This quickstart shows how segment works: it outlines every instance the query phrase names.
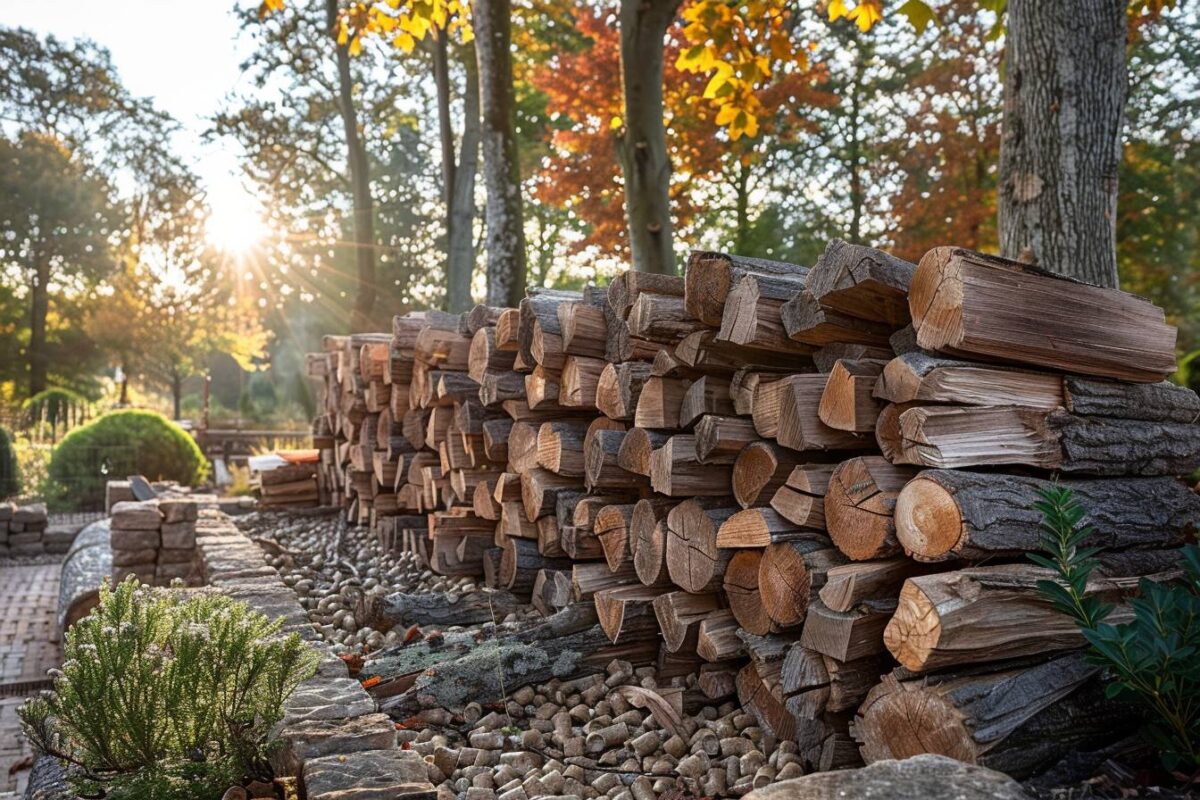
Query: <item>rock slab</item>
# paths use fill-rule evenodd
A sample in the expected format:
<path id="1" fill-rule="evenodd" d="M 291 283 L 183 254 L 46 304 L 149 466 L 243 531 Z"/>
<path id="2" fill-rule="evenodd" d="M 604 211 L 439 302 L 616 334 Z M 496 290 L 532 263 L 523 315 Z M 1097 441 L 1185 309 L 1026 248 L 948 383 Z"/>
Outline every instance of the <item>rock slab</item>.
<path id="1" fill-rule="evenodd" d="M 893 800 L 1034 800 L 1015 780 L 1001 773 L 983 767 L 967 764 L 943 756 L 925 754 L 902 760 L 883 760 L 862 768 L 813 774 L 773 784 L 745 795 L 745 800 Z"/>

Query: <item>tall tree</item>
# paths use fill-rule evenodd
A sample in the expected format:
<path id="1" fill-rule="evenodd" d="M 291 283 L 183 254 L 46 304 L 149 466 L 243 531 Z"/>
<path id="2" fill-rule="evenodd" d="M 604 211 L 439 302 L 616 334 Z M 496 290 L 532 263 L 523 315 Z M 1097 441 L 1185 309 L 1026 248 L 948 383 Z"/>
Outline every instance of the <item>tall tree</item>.
<path id="1" fill-rule="evenodd" d="M 1005 77 L 1005 116 L 1000 161 L 999 225 L 1001 251 L 1006 256 L 1034 262 L 1044 268 L 1103 286 L 1117 286 L 1116 237 L 1118 178 L 1127 87 L 1126 40 L 1128 0 L 1062 0 L 1050 3 L 1033 0 L 1009 0 L 1008 11 L 1007 58 Z"/>
<path id="2" fill-rule="evenodd" d="M 620 10 L 621 63 L 624 103 L 623 133 L 618 149 L 623 172 L 632 269 L 671 275 L 676 271 L 672 237 L 672 225 L 669 193 L 671 170 L 663 118 L 663 83 L 664 39 L 680 5 L 680 0 L 622 0 Z"/>
<path id="3" fill-rule="evenodd" d="M 487 196 L 486 212 L 488 304 L 515 307 L 525 295 L 526 259 L 516 125 L 511 50 L 511 0 L 475 0 L 472 10 L 481 97 L 484 180 Z"/>
<path id="4" fill-rule="evenodd" d="M 474 235 L 475 200 L 474 196 L 479 154 L 480 128 L 480 103 L 478 73 L 472 46 L 461 46 L 465 52 L 462 100 L 462 132 L 456 155 L 452 107 L 452 82 L 449 33 L 440 29 L 431 41 L 436 89 L 439 142 L 441 151 L 443 200 L 445 208 L 447 272 L 447 311 L 459 312 L 469 309 L 472 303 L 471 285 L 475 262 Z"/>
<path id="5" fill-rule="evenodd" d="M 335 53 L 337 84 L 337 107 L 340 113 L 347 152 L 347 161 L 353 201 L 353 242 L 357 275 L 357 287 L 351 322 L 352 331 L 363 331 L 371 327 L 370 320 L 377 296 L 375 264 L 374 204 L 371 189 L 370 163 L 361 133 L 350 63 L 349 43 L 342 42 L 338 0 L 325 0 L 325 13 L 328 36 Z"/>
<path id="6" fill-rule="evenodd" d="M 48 330 L 52 314 L 52 297 L 87 292 L 112 270 L 116 263 L 110 239 L 122 224 L 120 209 L 112 201 L 112 189 L 105 180 L 86 166 L 80 155 L 71 151 L 65 142 L 48 134 L 24 132 L 17 141 L 0 140 L 0 263 L 18 271 L 28 288 L 29 335 L 27 348 L 29 397 L 46 390 L 51 363 Z"/>

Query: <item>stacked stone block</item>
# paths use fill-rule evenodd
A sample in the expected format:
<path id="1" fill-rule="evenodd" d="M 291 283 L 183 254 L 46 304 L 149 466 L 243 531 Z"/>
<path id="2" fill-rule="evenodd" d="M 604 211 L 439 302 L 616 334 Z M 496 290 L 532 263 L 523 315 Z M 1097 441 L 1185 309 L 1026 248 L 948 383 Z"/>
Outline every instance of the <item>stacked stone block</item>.
<path id="1" fill-rule="evenodd" d="M 45 534 L 48 527 L 48 514 L 45 504 L 35 504 L 20 506 L 10 503 L 0 503 L 0 556 L 22 556 L 39 555 L 47 551 L 44 542 Z"/>
<path id="2" fill-rule="evenodd" d="M 131 575 L 146 584 L 165 586 L 177 578 L 189 585 L 200 585 L 195 532 L 198 504 L 188 497 L 145 501 L 118 500 L 112 507 L 111 541 L 114 584 Z"/>

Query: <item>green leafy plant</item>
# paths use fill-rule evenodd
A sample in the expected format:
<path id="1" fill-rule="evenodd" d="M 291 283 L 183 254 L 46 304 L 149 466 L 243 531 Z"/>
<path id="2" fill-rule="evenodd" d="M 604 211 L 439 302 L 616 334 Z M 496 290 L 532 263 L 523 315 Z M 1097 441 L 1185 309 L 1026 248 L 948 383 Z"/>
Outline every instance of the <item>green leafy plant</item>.
<path id="1" fill-rule="evenodd" d="M 43 391 L 27 399 L 22 406 L 26 422 L 32 431 L 40 431 L 43 427 L 48 428 L 52 441 L 56 441 L 59 435 L 84 422 L 90 414 L 90 404 L 85 397 L 69 390 L 60 388 L 51 388 Z"/>
<path id="2" fill-rule="evenodd" d="M 189 486 L 203 481 L 207 472 L 207 463 L 197 444 L 186 431 L 160 414 L 141 410 L 123 410 L 111 412 L 67 434 L 54 451 L 48 469 L 50 490 L 46 492 L 48 501 L 81 506 L 102 502 L 106 482 L 110 479 L 122 479 L 131 474 L 142 474 L 151 480 L 174 480 Z"/>
<path id="3" fill-rule="evenodd" d="M 21 493 L 22 479 L 14 442 L 11 436 L 7 430 L 0 428 L 0 499 L 17 496 Z"/>
<path id="4" fill-rule="evenodd" d="M 131 578 L 113 589 L 101 586 L 99 607 L 68 630 L 62 671 L 54 673 L 54 688 L 27 702 L 19 711 L 26 734 L 37 748 L 64 761 L 76 792 L 94 795 L 100 791 L 117 800 L 151 800 L 165 797 L 202 800 L 220 796 L 225 789 L 250 777 L 269 778 L 270 729 L 283 716 L 283 703 L 297 685 L 315 672 L 317 655 L 294 634 L 280 636 L 280 621 L 273 622 L 244 604 L 220 595 L 189 595 L 141 586 Z"/>
<path id="5" fill-rule="evenodd" d="M 1034 505 L 1042 514 L 1041 552 L 1028 554 L 1032 561 L 1057 573 L 1054 580 L 1039 581 L 1038 588 L 1060 612 L 1073 617 L 1090 646 L 1090 658 L 1105 670 L 1110 682 L 1105 691 L 1110 698 L 1123 697 L 1136 701 L 1151 712 L 1146 730 L 1151 744 L 1158 750 L 1164 766 L 1170 769 L 1200 770 L 1200 547 L 1189 545 L 1181 551 L 1183 579 L 1172 584 L 1141 579 L 1138 595 L 1129 601 L 1133 619 L 1113 625 L 1104 621 L 1115 607 L 1086 594 L 1086 585 L 1097 564 L 1098 549 L 1083 546 L 1093 529 L 1082 522 L 1086 513 L 1068 488 L 1053 486 L 1039 492 L 1041 499 Z"/>

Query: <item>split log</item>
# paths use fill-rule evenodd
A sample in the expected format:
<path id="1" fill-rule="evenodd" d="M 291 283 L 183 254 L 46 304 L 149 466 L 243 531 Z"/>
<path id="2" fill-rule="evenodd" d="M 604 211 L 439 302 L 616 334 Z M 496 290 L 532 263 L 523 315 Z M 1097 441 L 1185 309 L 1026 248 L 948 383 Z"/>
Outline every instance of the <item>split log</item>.
<path id="1" fill-rule="evenodd" d="M 1054 409 L 1064 404 L 1063 376 L 1026 370 L 937 357 L 921 352 L 911 352 L 893 359 L 887 364 L 874 387 L 874 397 L 896 403 L 920 401 L 992 406 L 1013 405 L 1044 409 Z"/>
<path id="2" fill-rule="evenodd" d="M 526 400 L 525 376 L 512 370 L 499 372 L 488 372 L 483 375 L 480 381 L 479 396 L 482 403 L 488 406 L 495 406 L 509 400 Z"/>
<path id="3" fill-rule="evenodd" d="M 674 348 L 673 355 L 684 365 L 708 374 L 731 374 L 743 369 L 782 372 L 808 372 L 813 370 L 812 357 L 795 351 L 778 352 L 740 345 L 717 338 L 717 332 L 705 330 L 693 333 L 681 340 Z"/>
<path id="4" fill-rule="evenodd" d="M 1074 620 L 1056 610 L 1037 589 L 1037 581 L 1053 579 L 1052 571 L 1023 563 L 988 567 L 978 567 L 909 578 L 900 592 L 899 605 L 883 636 L 888 649 L 901 664 L 915 672 L 986 661 L 1029 656 L 1081 647 L 1086 642 Z M 1177 565 L 1169 562 L 1179 551 L 1127 552 L 1102 562 L 1085 588 L 1085 595 L 1118 605 L 1135 591 L 1140 577 L 1156 580 L 1171 579 L 1179 574 Z M 1106 621 L 1114 624 L 1129 619 L 1128 606 L 1119 606 Z"/>
<path id="5" fill-rule="evenodd" d="M 663 447 L 671 437 L 666 433 L 636 427 L 628 430 L 618 450 L 617 457 L 617 463 L 621 468 L 633 473 L 649 477 L 651 468 L 651 455 L 654 450 Z"/>
<path id="6" fill-rule="evenodd" d="M 900 552 L 893 516 L 897 497 L 903 486 L 917 474 L 912 468 L 894 465 L 877 456 L 861 456 L 841 463 L 833 470 L 824 501 L 825 524 L 830 536 L 836 546 L 851 559 L 858 561 L 887 557 Z"/>
<path id="7" fill-rule="evenodd" d="M 489 372 L 503 373 L 512 371 L 516 352 L 499 350 L 496 344 L 496 332 L 494 327 L 483 327 L 476 331 L 472 338 L 468 356 L 468 376 L 480 384 L 484 383 L 484 376 Z"/>
<path id="8" fill-rule="evenodd" d="M 798 526 L 815 530 L 827 530 L 824 512 L 824 498 L 836 464 L 829 464 L 808 462 L 797 466 L 792 469 L 784 486 L 777 489 L 771 501 L 771 507 L 783 516 Z"/>
<path id="9" fill-rule="evenodd" d="M 789 339 L 781 319 L 780 310 L 784 302 L 795 296 L 800 287 L 794 282 L 778 282 L 764 276 L 745 275 L 728 294 L 718 339 L 739 345 L 787 354 L 810 355 L 814 347 Z"/>
<path id="10" fill-rule="evenodd" d="M 729 494 L 732 472 L 732 465 L 703 464 L 697 459 L 695 437 L 688 435 L 674 435 L 660 448 L 651 453 L 650 483 L 654 491 L 672 497 L 709 496 L 723 496 Z"/>
<path id="11" fill-rule="evenodd" d="M 603 308 L 598 306 L 583 302 L 561 304 L 558 309 L 561 334 L 564 352 L 573 355 L 602 359 L 605 354 L 607 335 L 607 325 Z"/>
<path id="12" fill-rule="evenodd" d="M 630 270 L 621 274 L 622 281 L 613 280 L 608 292 L 608 303 L 622 319 L 627 319 L 641 294 L 649 294 L 674 297 L 684 297 L 685 283 L 683 276 L 660 274 Z"/>
<path id="13" fill-rule="evenodd" d="M 690 384 L 684 394 L 678 414 L 678 427 L 685 428 L 690 427 L 706 414 L 717 415 L 734 415 L 733 405 L 729 395 L 730 385 L 728 380 L 705 374 Z"/>
<path id="14" fill-rule="evenodd" d="M 576 562 L 571 567 L 573 595 L 577 601 L 592 601 L 597 592 L 622 586 L 634 585 L 637 581 L 631 564 L 623 564 L 615 571 L 609 569 L 605 562 Z"/>
<path id="15" fill-rule="evenodd" d="M 531 593 L 539 570 L 550 569 L 568 569 L 571 565 L 570 560 L 563 558 L 550 558 L 540 554 L 536 541 L 509 537 L 505 539 L 502 548 L 499 578 L 503 587 L 519 593 Z"/>
<path id="16" fill-rule="evenodd" d="M 730 382 L 730 395 L 734 405 L 735 413 L 740 416 L 748 416 L 752 414 L 756 395 L 759 386 L 776 382 L 785 376 L 785 374 L 742 369 L 734 374 Z M 796 370 L 801 373 L 807 370 Z"/>
<path id="17" fill-rule="evenodd" d="M 585 455 L 585 482 L 590 490 L 601 489 L 634 490 L 650 487 L 646 476 L 623 468 L 619 463 L 619 453 L 628 434 L 624 429 L 619 430 L 604 430 L 596 432 L 589 441 Z"/>
<path id="18" fill-rule="evenodd" d="M 597 391 L 600 377 L 608 363 L 600 359 L 573 355 L 566 358 L 561 374 L 560 383 L 559 404 L 565 407 L 589 409 L 596 408 Z"/>
<path id="19" fill-rule="evenodd" d="M 733 459 L 737 459 L 747 445 L 761 441 L 755 430 L 752 420 L 743 417 L 709 414 L 700 418 L 694 430 L 697 457 L 704 463 L 721 463 Z M 737 473 L 735 469 L 735 481 Z"/>
<path id="20" fill-rule="evenodd" d="M 858 450 L 870 448 L 873 444 L 869 437 L 831 428 L 819 419 L 819 408 L 827 376 L 817 374 L 792 376 L 771 385 L 778 388 L 778 425 L 775 437 L 780 445 L 799 451 L 824 450 Z M 758 411 L 756 406 L 754 417 L 758 429 Z"/>
<path id="21" fill-rule="evenodd" d="M 537 461 L 538 465 L 559 475 L 577 478 L 582 478 L 585 474 L 584 438 L 587 432 L 588 424 L 582 421 L 543 422 L 537 434 Z"/>
<path id="22" fill-rule="evenodd" d="M 942 468 L 1014 464 L 1081 474 L 1104 475 L 1183 475 L 1200 466 L 1200 427 L 1190 422 L 1163 422 L 1097 417 L 1078 417 L 1062 411 L 1049 412 L 1015 407 L 912 407 L 899 416 L 905 462 Z"/>
<path id="23" fill-rule="evenodd" d="M 818 372 L 829 374 L 839 360 L 857 361 L 862 360 L 878 360 L 889 361 L 896 355 L 891 348 L 851 343 L 833 342 L 818 349 L 812 356 L 814 364 Z"/>
<path id="24" fill-rule="evenodd" d="M 700 622 L 697 634 L 697 653 L 708 662 L 730 661 L 745 656 L 747 651 L 744 643 L 738 635 L 738 622 L 729 609 L 719 609 L 711 613 Z"/>
<path id="25" fill-rule="evenodd" d="M 577 561 L 589 561 L 603 558 L 603 548 L 592 530 L 573 526 L 564 526 L 561 533 L 561 540 L 562 548 L 568 557 Z"/>
<path id="26" fill-rule="evenodd" d="M 452 625 L 468 625 L 499 621 L 517 609 L 520 601 L 508 591 L 477 591 L 463 595 L 452 595 L 442 592 L 420 593 L 396 593 L 374 597 L 369 610 L 366 624 L 379 631 L 386 632 L 394 628 L 415 625 L 432 625 L 442 627 Z"/>
<path id="27" fill-rule="evenodd" d="M 692 593 L 685 591 L 670 591 L 658 595 L 653 600 L 653 609 L 663 636 L 665 648 L 670 652 L 677 652 L 685 648 L 692 652 L 696 649 L 699 627 L 702 621 L 721 607 L 719 594 L 713 593 Z"/>
<path id="28" fill-rule="evenodd" d="M 524 422 L 516 422 L 511 426 L 507 444 L 508 456 L 508 467 L 510 472 L 523 473 L 538 468 L 538 440 L 541 426 Z"/>
<path id="29" fill-rule="evenodd" d="M 810 534 L 805 538 L 794 538 L 767 546 L 760 561 L 758 582 L 764 608 L 768 616 L 781 628 L 794 627 L 804 622 L 810 602 L 825 583 L 828 569 L 846 563 L 844 558 L 826 537 L 819 534 Z"/>
<path id="30" fill-rule="evenodd" d="M 687 313 L 683 297 L 642 292 L 634 301 L 627 319 L 630 336 L 658 342 L 673 343 L 692 333 L 705 328 L 705 324 Z"/>
<path id="31" fill-rule="evenodd" d="M 641 428 L 664 429 L 680 429 L 680 410 L 690 382 L 683 378 L 670 378 L 654 376 L 647 379 L 641 388 L 634 417 L 634 425 Z"/>
<path id="32" fill-rule="evenodd" d="M 639 500 L 635 505 L 633 516 L 630 523 L 631 548 L 635 570 L 638 580 L 645 585 L 654 585 L 663 581 L 667 578 L 666 563 L 667 517 L 676 504 L 674 501 L 648 498 Z"/>
<path id="33" fill-rule="evenodd" d="M 822 347 L 836 342 L 843 343 L 863 344 L 881 348 L 889 346 L 889 338 L 895 327 L 886 323 L 875 322 L 848 315 L 823 306 L 809 291 L 804 291 L 782 305 L 780 312 L 783 325 L 790 339 L 815 347 Z"/>
<path id="34" fill-rule="evenodd" d="M 510 419 L 497 419 L 495 420 L 487 420 L 483 425 L 483 433 L 484 451 L 486 458 L 490 461 L 503 464 L 509 460 L 509 436 L 515 423 Z"/>
<path id="35" fill-rule="evenodd" d="M 778 630 L 766 612 L 758 585 L 759 573 L 762 551 L 757 549 L 736 550 L 725 569 L 722 586 L 731 610 L 740 626 L 747 631 L 759 635 L 766 635 Z"/>
<path id="36" fill-rule="evenodd" d="M 807 286 L 821 305 L 859 318 L 881 322 L 897 328 L 908 324 L 910 318 L 907 297 L 915 270 L 915 265 L 879 250 L 834 239 L 829 243 L 810 273 Z"/>
<path id="37" fill-rule="evenodd" d="M 860 433 L 873 432 L 878 414 L 884 405 L 872 395 L 879 376 L 887 362 L 874 360 L 838 361 L 829 374 L 818 408 L 818 416 L 827 426 L 840 430 Z"/>
<path id="38" fill-rule="evenodd" d="M 606 562 L 611 570 L 615 572 L 624 564 L 630 561 L 631 525 L 635 504 L 614 504 L 602 508 L 597 514 L 594 526 L 594 532 L 601 544 Z"/>
<path id="39" fill-rule="evenodd" d="M 907 578 L 927 573 L 931 568 L 903 557 L 889 559 L 841 564 L 830 568 L 827 572 L 825 585 L 820 589 L 819 595 L 823 604 L 832 611 L 848 612 L 861 603 L 880 598 L 898 597 L 901 587 Z"/>
<path id="40" fill-rule="evenodd" d="M 884 631 L 897 608 L 897 600 L 890 599 L 874 599 L 863 603 L 846 612 L 837 612 L 829 609 L 817 598 L 810 602 L 800 642 L 804 647 L 819 652 L 839 661 L 850 661 L 875 655 L 885 652 Z"/>
<path id="41" fill-rule="evenodd" d="M 728 506 L 726 498 L 708 499 L 691 498 L 672 508 L 667 518 L 666 560 L 668 573 L 673 583 L 686 591 L 696 593 L 715 590 L 720 587 L 725 566 L 732 556 L 732 551 L 718 549 L 717 538 L 720 525 L 738 510 Z"/>
<path id="42" fill-rule="evenodd" d="M 875 435 L 875 442 L 884 458 L 893 463 L 906 463 L 904 448 L 905 444 L 902 432 L 900 419 L 902 414 L 909 409 L 919 407 L 920 403 L 911 402 L 909 403 L 889 403 L 882 408 L 876 420 Z"/>
<path id="43" fill-rule="evenodd" d="M 520 309 L 504 309 L 498 318 L 496 324 L 496 347 L 501 350 L 510 351 L 516 353 L 520 350 L 519 339 Z"/>
<path id="44" fill-rule="evenodd" d="M 740 451 L 734 464 L 732 483 L 733 495 L 740 505 L 746 509 L 772 499 L 780 488 L 784 486 L 789 477 L 802 458 L 794 452 L 770 442 L 754 441 L 749 443 Z M 697 428 L 698 452 L 701 439 Z"/>
<path id="45" fill-rule="evenodd" d="M 747 274 L 770 276 L 795 286 L 795 290 L 801 289 L 810 269 L 806 267 L 773 261 L 712 252 L 694 251 L 689 256 L 685 277 L 685 304 L 690 315 L 711 326 L 721 326 L 728 293 Z"/>
<path id="46" fill-rule="evenodd" d="M 736 511 L 721 523 L 717 533 L 716 546 L 720 548 L 763 548 L 775 542 L 783 542 L 798 538 L 810 538 L 815 535 L 825 538 L 811 531 L 804 531 L 770 508 L 752 508 Z"/>
<path id="47" fill-rule="evenodd" d="M 935 753 L 1023 778 L 1045 770 L 1071 754 L 1093 751 L 1126 735 L 1137 720 L 1132 707 L 1105 699 L 1096 668 L 1080 654 L 1070 654 L 1039 663 L 991 670 L 973 669 L 912 679 L 900 670 L 884 677 L 882 683 L 871 690 L 858 713 L 854 728 L 867 761 L 908 758 L 923 753 Z"/>
<path id="48" fill-rule="evenodd" d="M 600 372 L 600 378 L 596 383 L 596 406 L 602 414 L 614 420 L 632 420 L 637 409 L 637 400 L 641 397 L 642 387 L 650 377 L 650 365 L 643 361 L 627 361 L 623 363 L 610 363 Z"/>
<path id="49" fill-rule="evenodd" d="M 782 662 L 762 662 L 753 660 L 740 670 L 737 676 L 738 699 L 756 718 L 763 730 L 781 740 L 793 740 L 796 735 L 795 719 L 787 709 L 779 682 Z"/>
<path id="50" fill-rule="evenodd" d="M 944 247 L 931 250 L 919 262 L 910 291 L 910 307 L 920 346 L 928 350 L 1014 362 L 1136 382 L 1157 382 L 1175 371 L 1176 329 L 1166 322 L 1163 310 L 1150 302 L 1118 290 L 1090 286 L 1018 262 L 956 248 Z"/>
<path id="51" fill-rule="evenodd" d="M 627 642 L 635 640 L 658 639 L 659 629 L 653 601 L 667 590 L 663 588 L 638 585 L 632 585 L 597 591 L 593 599 L 600 625 L 612 643 Z"/>
<path id="52" fill-rule="evenodd" d="M 804 719 L 819 719 L 824 713 L 849 711 L 857 708 L 872 688 L 878 685 L 880 674 L 886 669 L 884 657 L 873 656 L 843 662 L 804 647 L 798 641 L 788 649 L 781 666 L 780 687 L 786 695 L 801 694 L 801 702 L 788 705 L 792 711 L 802 710 Z"/>
<path id="53" fill-rule="evenodd" d="M 1107 550 L 1170 547 L 1194 536 L 1200 525 L 1200 497 L 1175 478 L 1123 478 L 1088 480 L 1052 481 L 1030 477 L 928 469 L 904 486 L 896 501 L 896 530 L 899 541 L 912 556 L 929 561 L 959 558 L 978 560 L 1019 556 L 1039 548 L 1041 515 L 1035 506 L 1039 499 L 1038 491 L 1056 485 L 1071 489 L 1086 514 L 1084 520 L 1094 528 L 1086 544 Z"/>
<path id="54" fill-rule="evenodd" d="M 533 522 L 539 517 L 552 513 L 555 509 L 558 492 L 576 490 L 581 488 L 577 479 L 566 476 L 562 476 L 544 469 L 535 469 L 521 474 L 522 502 L 528 519 Z"/>
<path id="55" fill-rule="evenodd" d="M 530 374 L 525 375 L 525 398 L 530 408 L 537 409 L 557 404 L 561 391 L 561 372 L 539 364 Z"/>

